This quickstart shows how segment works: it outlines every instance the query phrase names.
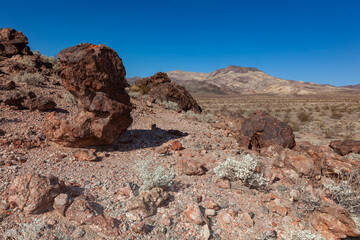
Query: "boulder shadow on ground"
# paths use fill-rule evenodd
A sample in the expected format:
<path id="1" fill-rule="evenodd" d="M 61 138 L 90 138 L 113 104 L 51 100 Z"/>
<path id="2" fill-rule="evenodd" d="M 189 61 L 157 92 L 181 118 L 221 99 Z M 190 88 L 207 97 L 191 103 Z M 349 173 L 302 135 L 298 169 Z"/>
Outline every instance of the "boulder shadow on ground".
<path id="1" fill-rule="evenodd" d="M 182 132 L 178 130 L 166 130 L 157 128 L 152 130 L 140 129 L 126 130 L 119 139 L 117 143 L 115 144 L 100 146 L 97 147 L 99 151 L 105 151 L 110 152 L 114 151 L 125 152 L 134 150 L 141 149 L 156 147 L 160 146 L 169 141 L 181 138 L 189 134 Z"/>

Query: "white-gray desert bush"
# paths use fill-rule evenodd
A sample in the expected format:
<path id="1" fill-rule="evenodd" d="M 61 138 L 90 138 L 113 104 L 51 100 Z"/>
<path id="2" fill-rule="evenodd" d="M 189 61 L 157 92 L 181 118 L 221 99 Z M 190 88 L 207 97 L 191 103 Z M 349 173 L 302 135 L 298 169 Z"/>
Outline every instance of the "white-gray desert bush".
<path id="1" fill-rule="evenodd" d="M 167 109 L 174 110 L 176 111 L 177 110 L 181 108 L 179 106 L 178 103 L 170 101 L 162 101 L 162 103 Z"/>
<path id="2" fill-rule="evenodd" d="M 76 106 L 77 105 L 77 101 L 74 95 L 71 93 L 67 91 L 66 91 L 63 96 L 64 99 L 66 103 L 67 103 L 72 106 Z"/>
<path id="3" fill-rule="evenodd" d="M 325 240 L 325 239 L 321 234 L 316 232 L 314 233 L 309 230 L 302 230 L 298 228 L 292 227 L 288 227 L 287 226 L 286 231 L 281 237 L 285 240 Z"/>
<path id="4" fill-rule="evenodd" d="M 17 60 L 17 62 L 25 65 L 26 66 L 31 67 L 35 67 L 35 64 L 31 58 L 27 56 L 23 56 L 23 57 Z"/>
<path id="5" fill-rule="evenodd" d="M 138 99 L 142 94 L 139 92 L 133 91 L 129 89 L 127 89 L 128 94 L 130 97 L 130 98 L 134 99 Z"/>
<path id="6" fill-rule="evenodd" d="M 171 168 L 171 170 L 167 169 L 165 169 L 161 166 L 153 167 L 150 160 L 139 160 L 136 162 L 136 166 L 142 183 L 139 190 L 141 191 L 150 190 L 155 187 L 170 186 L 175 178 L 175 174 Z"/>
<path id="7" fill-rule="evenodd" d="M 51 57 L 44 55 L 40 55 L 41 60 L 44 62 L 49 63 L 51 64 L 54 71 L 57 71 L 58 70 L 60 66 L 60 62 L 57 58 L 53 57 Z"/>
<path id="8" fill-rule="evenodd" d="M 348 174 L 342 173 L 338 174 L 336 179 L 329 179 L 324 183 L 324 187 L 330 192 L 331 197 L 337 201 L 341 205 L 352 213 L 360 213 L 360 173 L 355 171 Z"/>
<path id="9" fill-rule="evenodd" d="M 265 177 L 264 177 L 262 173 L 256 173 L 256 169 L 258 165 L 258 160 L 254 157 L 249 154 L 241 154 L 240 156 L 234 157 L 229 157 L 224 163 L 220 163 L 214 170 L 215 175 L 216 175 L 220 178 L 228 178 L 232 180 L 239 179 L 244 183 L 250 186 L 257 187 L 261 187 L 266 185 L 267 181 Z"/>
<path id="10" fill-rule="evenodd" d="M 45 80 L 44 76 L 39 73 L 34 73 L 24 72 L 18 74 L 13 77 L 13 81 L 19 83 L 31 85 L 38 85 L 45 81 Z"/>
<path id="11" fill-rule="evenodd" d="M 207 122 L 209 123 L 214 122 L 214 115 L 210 113 L 204 113 L 198 114 L 190 110 L 185 112 L 185 117 L 190 118 L 195 117 L 198 121 L 203 122 Z"/>

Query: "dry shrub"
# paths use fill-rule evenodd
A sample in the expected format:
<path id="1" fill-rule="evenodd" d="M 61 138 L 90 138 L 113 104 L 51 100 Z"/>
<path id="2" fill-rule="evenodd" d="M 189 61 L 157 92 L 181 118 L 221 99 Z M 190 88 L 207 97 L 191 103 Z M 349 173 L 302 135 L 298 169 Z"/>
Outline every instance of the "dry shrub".
<path id="1" fill-rule="evenodd" d="M 360 213 L 360 175 L 359 171 L 354 171 L 350 173 L 339 173 L 335 175 L 335 177 L 327 179 L 328 180 L 324 185 L 328 191 L 331 198 L 348 210 L 349 212 L 354 213 Z"/>
<path id="2" fill-rule="evenodd" d="M 35 62 L 28 56 L 23 56 L 23 57 L 17 60 L 17 62 L 29 67 L 35 67 Z"/>
<path id="3" fill-rule="evenodd" d="M 336 119 L 337 120 L 342 118 L 343 116 L 343 114 L 338 112 L 332 112 L 330 118 L 332 119 Z"/>
<path id="4" fill-rule="evenodd" d="M 160 166 L 153 166 L 152 163 L 153 161 L 149 159 L 146 160 L 144 159 L 136 161 L 136 169 L 138 170 L 139 176 L 142 182 L 141 184 L 140 191 L 150 190 L 155 187 L 159 187 L 170 186 L 175 178 L 175 174 L 172 170 L 166 169 Z"/>
<path id="5" fill-rule="evenodd" d="M 334 136 L 338 136 L 342 130 L 341 131 L 341 126 L 338 124 L 334 124 L 336 125 L 331 125 L 326 127 L 326 126 L 322 128 L 322 130 L 326 138 L 330 139 L 336 137 Z"/>
<path id="6" fill-rule="evenodd" d="M 297 118 L 298 118 L 300 122 L 310 122 L 312 119 L 311 114 L 307 112 L 305 112 L 304 110 L 297 113 Z"/>
<path id="7" fill-rule="evenodd" d="M 38 85 L 44 82 L 45 80 L 44 76 L 43 75 L 39 73 L 35 73 L 23 72 L 24 73 L 20 73 L 14 76 L 13 80 L 16 82 L 24 84 L 33 85 Z"/>

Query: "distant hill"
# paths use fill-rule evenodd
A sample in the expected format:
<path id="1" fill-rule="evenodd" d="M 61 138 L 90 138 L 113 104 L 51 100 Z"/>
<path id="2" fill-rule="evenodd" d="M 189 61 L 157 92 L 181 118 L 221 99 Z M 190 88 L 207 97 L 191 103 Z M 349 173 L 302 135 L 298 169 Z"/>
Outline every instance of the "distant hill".
<path id="1" fill-rule="evenodd" d="M 229 66 L 210 73 L 188 72 L 179 70 L 166 72 L 169 78 L 186 88 L 191 94 L 214 94 L 218 95 L 231 94 L 271 94 L 294 95 L 308 95 L 334 93 L 357 93 L 360 89 L 360 85 L 354 85 L 341 87 L 337 87 L 327 84 L 320 84 L 300 81 L 286 80 L 272 76 L 256 68 L 250 67 L 243 67 L 231 65 Z M 127 78 L 129 84 L 133 85 L 136 80 L 141 80 L 141 77 L 133 77 L 131 78 Z"/>
<path id="2" fill-rule="evenodd" d="M 131 85 L 134 85 L 135 81 L 143 79 L 140 77 L 136 76 L 131 78 L 126 78 L 127 82 Z"/>
<path id="3" fill-rule="evenodd" d="M 342 88 L 347 88 L 356 89 L 360 90 L 360 84 L 356 84 L 358 85 L 351 85 L 345 86 Z"/>
<path id="4" fill-rule="evenodd" d="M 303 95 L 314 94 L 331 92 L 332 93 L 348 91 L 353 92 L 356 88 L 341 88 L 330 85 L 324 85 L 299 81 L 286 80 L 272 76 L 256 68 L 230 65 L 230 66 L 215 71 L 210 73 L 202 73 L 181 71 L 179 70 L 167 72 L 169 77 L 180 84 L 184 84 L 187 88 L 191 89 L 193 85 L 197 87 L 203 85 L 206 90 L 208 86 L 217 87 L 217 90 L 226 93 L 257 94 L 265 93 L 270 94 L 280 94 Z"/>

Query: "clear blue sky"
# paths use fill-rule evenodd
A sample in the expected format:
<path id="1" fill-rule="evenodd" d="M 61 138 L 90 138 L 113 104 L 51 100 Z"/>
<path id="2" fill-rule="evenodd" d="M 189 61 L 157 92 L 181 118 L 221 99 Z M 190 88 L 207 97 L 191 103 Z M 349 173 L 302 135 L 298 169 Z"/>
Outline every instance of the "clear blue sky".
<path id="1" fill-rule="evenodd" d="M 138 1 L 134 0 L 120 1 L 32 1 L 1 1 L 0 27 L 10 27 L 22 31 L 29 39 L 31 50 L 39 50 L 44 54 L 52 56 L 63 49 L 84 42 L 90 42 L 96 44 L 105 44 L 117 51 L 124 63 L 128 77 L 137 76 L 148 76 L 160 71 L 180 70 L 202 72 L 210 72 L 229 65 L 256 67 L 274 76 L 288 79 L 337 85 L 360 84 L 360 0 L 248 0 L 230 1 L 194 0 Z"/>

